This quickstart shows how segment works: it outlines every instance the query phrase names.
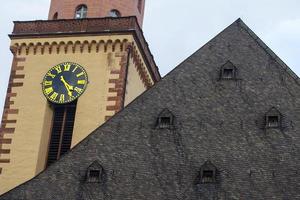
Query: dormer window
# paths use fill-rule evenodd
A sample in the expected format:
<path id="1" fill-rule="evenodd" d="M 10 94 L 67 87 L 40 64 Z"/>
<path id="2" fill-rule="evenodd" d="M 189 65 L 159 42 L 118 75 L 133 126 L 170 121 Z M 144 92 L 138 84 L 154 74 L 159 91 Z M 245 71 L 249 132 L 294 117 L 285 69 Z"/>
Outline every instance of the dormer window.
<path id="1" fill-rule="evenodd" d="M 230 80 L 232 79 L 236 79 L 237 77 L 237 68 L 229 61 L 225 63 L 221 68 L 220 75 L 220 79 Z"/>
<path id="2" fill-rule="evenodd" d="M 205 170 L 204 172 L 203 170 L 202 179 L 202 183 L 210 183 L 214 182 L 214 174 L 213 170 Z"/>
<path id="3" fill-rule="evenodd" d="M 160 127 L 162 128 L 166 128 L 170 126 L 171 124 L 171 118 L 169 117 L 162 117 L 158 120 L 160 120 L 159 124 L 160 122 Z"/>
<path id="4" fill-rule="evenodd" d="M 216 181 L 217 169 L 210 161 L 206 161 L 201 167 L 199 173 L 198 180 L 198 184 L 215 183 Z"/>
<path id="5" fill-rule="evenodd" d="M 158 117 L 157 127 L 163 129 L 169 128 L 173 127 L 174 123 L 174 116 L 168 109 L 164 109 L 160 114 Z"/>
<path id="6" fill-rule="evenodd" d="M 268 120 L 267 118 L 268 124 L 267 122 L 268 127 L 278 127 L 279 125 L 279 117 L 277 116 L 268 116 Z"/>
<path id="7" fill-rule="evenodd" d="M 266 114 L 266 128 L 280 128 L 281 126 L 281 113 L 274 107 L 272 107 Z"/>
<path id="8" fill-rule="evenodd" d="M 232 69 L 224 69 L 223 72 L 223 78 L 226 79 L 230 79 L 234 78 L 234 70 Z"/>
<path id="9" fill-rule="evenodd" d="M 103 174 L 104 171 L 102 166 L 100 165 L 98 161 L 95 161 L 88 167 L 87 172 L 86 182 L 92 183 L 96 183 L 101 182 Z"/>
<path id="10" fill-rule="evenodd" d="M 75 14 L 75 19 L 82 19 L 87 17 L 87 6 L 85 5 L 81 5 L 77 7 Z"/>
<path id="11" fill-rule="evenodd" d="M 88 175 L 89 181 L 90 182 L 100 182 L 100 170 L 90 170 Z"/>
<path id="12" fill-rule="evenodd" d="M 114 9 L 109 12 L 109 17 L 115 17 L 113 18 L 121 17 L 121 14 L 118 10 Z"/>

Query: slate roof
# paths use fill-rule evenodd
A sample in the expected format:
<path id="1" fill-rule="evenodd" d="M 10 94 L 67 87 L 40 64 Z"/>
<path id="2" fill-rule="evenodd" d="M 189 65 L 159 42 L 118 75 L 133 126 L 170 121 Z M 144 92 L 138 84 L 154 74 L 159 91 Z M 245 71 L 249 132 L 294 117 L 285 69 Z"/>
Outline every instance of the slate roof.
<path id="1" fill-rule="evenodd" d="M 154 200 L 169 200 L 173 199 L 202 200 L 218 199 L 223 200 L 245 199 L 258 200 L 277 200 L 300 199 L 300 132 L 300 97 L 298 79 L 284 63 L 239 19 L 228 27 L 177 67 L 160 81 L 106 123 L 97 129 L 61 159 L 34 178 L 0 197 L 0 199 L 65 199 Z M 234 79 L 220 78 L 220 70 L 225 63 L 232 63 L 236 72 Z M 272 117 L 278 112 L 278 127 L 268 127 L 267 117 L 270 110 L 276 110 Z M 168 116 L 173 124 L 166 126 Z M 94 173 L 98 166 L 100 174 Z M 209 175 L 214 175 L 214 179 L 209 179 Z"/>

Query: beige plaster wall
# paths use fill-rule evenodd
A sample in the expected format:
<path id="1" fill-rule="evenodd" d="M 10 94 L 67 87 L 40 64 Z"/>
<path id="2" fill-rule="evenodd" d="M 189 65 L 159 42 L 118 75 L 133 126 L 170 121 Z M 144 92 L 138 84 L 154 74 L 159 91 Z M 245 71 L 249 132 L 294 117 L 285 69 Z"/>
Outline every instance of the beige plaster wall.
<path id="1" fill-rule="evenodd" d="M 138 96 L 143 93 L 146 89 L 146 88 L 141 79 L 139 75 L 135 65 L 132 58 L 130 58 L 128 71 L 127 78 L 126 90 L 125 97 L 125 106 L 127 105 Z"/>

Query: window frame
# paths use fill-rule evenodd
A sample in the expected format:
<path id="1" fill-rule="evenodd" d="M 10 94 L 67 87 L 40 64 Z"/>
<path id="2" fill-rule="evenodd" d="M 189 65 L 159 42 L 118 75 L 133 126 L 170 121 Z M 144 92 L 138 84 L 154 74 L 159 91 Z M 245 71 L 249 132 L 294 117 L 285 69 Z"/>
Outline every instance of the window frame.
<path id="1" fill-rule="evenodd" d="M 282 115 L 279 110 L 278 110 L 274 107 L 272 107 L 265 115 L 265 128 L 268 129 L 278 129 L 282 128 Z M 271 122 L 272 121 L 271 118 L 277 118 L 277 125 L 272 125 Z"/>
<path id="2" fill-rule="evenodd" d="M 217 183 L 217 168 L 208 160 L 201 166 L 198 177 L 198 184 L 213 184 Z M 208 178 L 206 175 L 207 175 L 207 173 L 211 174 L 211 177 Z"/>
<path id="3" fill-rule="evenodd" d="M 88 168 L 86 172 L 86 182 L 91 183 L 101 183 L 99 182 L 103 181 L 104 172 L 104 168 L 102 166 L 98 161 L 94 161 Z"/>
<path id="4" fill-rule="evenodd" d="M 76 7 L 75 12 L 74 20 L 75 19 L 83 19 L 87 18 L 88 13 L 88 9 L 87 5 L 83 4 L 80 4 L 80 5 Z M 77 17 L 77 14 L 80 14 L 80 17 Z M 81 11 L 79 10 L 83 9 L 85 8 L 85 10 Z"/>
<path id="5" fill-rule="evenodd" d="M 113 9 L 109 11 L 108 16 L 113 18 L 117 18 L 122 17 L 122 15 L 120 11 L 116 9 Z M 113 17 L 112 13 L 116 13 L 115 17 L 114 15 Z"/>
<path id="6" fill-rule="evenodd" d="M 162 129 L 170 129 L 174 127 L 174 121 L 175 117 L 174 117 L 173 113 L 172 113 L 167 109 L 163 109 L 163 110 L 159 115 L 157 119 L 157 128 Z"/>
<path id="7" fill-rule="evenodd" d="M 222 66 L 220 70 L 220 75 L 219 79 L 222 80 L 237 80 L 237 77 L 238 71 L 236 67 L 232 62 L 228 61 L 223 65 Z M 231 74 L 233 75 L 230 77 L 224 75 L 228 73 L 225 73 L 226 70 L 231 70 L 232 72 Z"/>

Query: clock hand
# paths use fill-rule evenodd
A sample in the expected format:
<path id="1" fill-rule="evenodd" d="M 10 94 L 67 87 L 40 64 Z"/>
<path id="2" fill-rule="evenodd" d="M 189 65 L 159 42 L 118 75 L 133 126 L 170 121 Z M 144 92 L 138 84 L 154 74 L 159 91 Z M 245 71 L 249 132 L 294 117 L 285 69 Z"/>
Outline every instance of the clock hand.
<path id="1" fill-rule="evenodd" d="M 61 76 L 61 80 L 66 86 L 67 88 L 68 86 L 69 90 L 73 90 L 73 86 L 70 85 L 65 81 L 63 76 Z"/>
<path id="2" fill-rule="evenodd" d="M 67 90 L 69 96 L 72 96 L 72 92 L 70 91 L 73 91 L 73 86 L 70 85 L 65 81 L 63 76 L 61 76 L 60 79 L 63 83 Z"/>

